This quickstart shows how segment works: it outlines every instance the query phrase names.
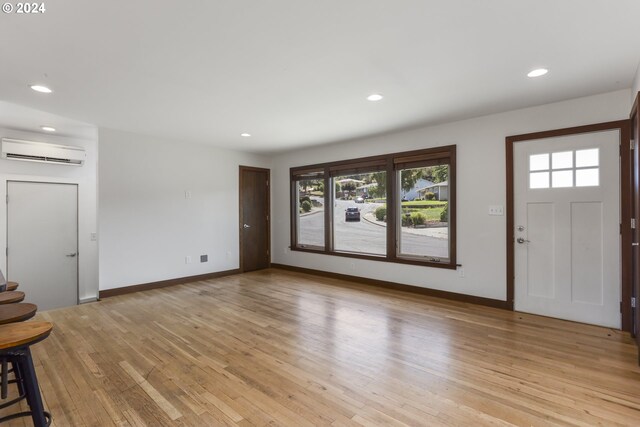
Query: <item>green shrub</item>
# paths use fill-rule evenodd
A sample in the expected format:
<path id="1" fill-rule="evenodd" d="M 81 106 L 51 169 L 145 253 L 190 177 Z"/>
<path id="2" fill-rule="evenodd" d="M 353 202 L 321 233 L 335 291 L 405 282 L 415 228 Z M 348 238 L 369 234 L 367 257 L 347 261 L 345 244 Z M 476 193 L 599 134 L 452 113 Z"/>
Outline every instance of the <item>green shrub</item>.
<path id="1" fill-rule="evenodd" d="M 401 218 L 402 226 L 405 227 L 409 227 L 413 225 L 412 219 L 411 215 L 408 215 L 402 214 Z"/>
<path id="2" fill-rule="evenodd" d="M 301 204 L 306 201 L 309 202 L 311 202 L 311 200 L 309 196 L 301 196 L 299 200 Z"/>
<path id="3" fill-rule="evenodd" d="M 426 192 L 425 195 L 425 199 L 428 200 L 434 200 L 435 198 L 435 194 L 432 192 Z"/>
<path id="4" fill-rule="evenodd" d="M 385 221 L 386 215 L 386 208 L 385 206 L 381 206 L 376 209 L 375 212 L 376 219 L 379 221 Z"/>
<path id="5" fill-rule="evenodd" d="M 421 212 L 412 212 L 411 215 L 411 220 L 414 226 L 417 226 L 426 224 L 427 217 Z"/>
<path id="6" fill-rule="evenodd" d="M 440 221 L 443 222 L 448 222 L 448 204 L 446 204 L 443 210 L 440 214 Z"/>
<path id="7" fill-rule="evenodd" d="M 310 201 L 309 200 L 305 200 L 301 203 L 301 207 L 304 212 L 308 212 L 311 211 L 312 207 L 312 205 Z"/>

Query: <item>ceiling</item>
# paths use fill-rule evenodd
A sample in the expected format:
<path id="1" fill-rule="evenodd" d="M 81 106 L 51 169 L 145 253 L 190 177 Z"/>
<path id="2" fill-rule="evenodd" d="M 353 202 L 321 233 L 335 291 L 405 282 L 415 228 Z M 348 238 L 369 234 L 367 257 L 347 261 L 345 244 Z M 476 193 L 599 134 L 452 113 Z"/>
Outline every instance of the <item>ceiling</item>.
<path id="1" fill-rule="evenodd" d="M 46 13 L 37 15 L 0 14 L 0 99 L 96 125 L 178 140 L 258 152 L 271 152 L 355 138 L 416 126 L 443 122 L 630 87 L 640 58 L 640 39 L 637 35 L 640 2 L 636 0 L 548 0 L 526 1 L 500 0 L 371 0 L 169 1 L 59 0 L 46 3 Z M 52 87 L 54 94 L 38 94 L 27 87 L 36 82 Z M 550 68 L 548 75 L 532 80 L 525 74 L 537 67 Z M 386 96 L 381 102 L 370 102 L 364 98 L 376 92 Z M 241 138 L 242 132 L 252 133 L 252 138 Z"/>
<path id="2" fill-rule="evenodd" d="M 10 103 L 4 101 L 0 101 L 0 128 L 21 131 L 27 131 L 31 133 L 39 133 L 51 137 L 68 138 L 90 140 L 96 140 L 98 132 L 95 126 L 57 115 Z M 42 130 L 40 126 L 49 126 L 55 128 L 56 132 L 52 133 Z M 12 133 L 11 135 L 0 134 L 0 137 L 15 137 Z"/>

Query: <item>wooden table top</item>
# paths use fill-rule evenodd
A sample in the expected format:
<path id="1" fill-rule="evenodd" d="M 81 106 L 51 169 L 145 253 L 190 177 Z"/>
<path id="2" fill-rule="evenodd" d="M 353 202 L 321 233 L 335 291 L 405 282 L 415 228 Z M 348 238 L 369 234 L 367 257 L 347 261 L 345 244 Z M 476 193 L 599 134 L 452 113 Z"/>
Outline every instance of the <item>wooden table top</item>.
<path id="1" fill-rule="evenodd" d="M 2 350 L 25 345 L 46 338 L 50 333 L 53 327 L 53 324 L 49 322 L 23 322 L 19 323 L 13 323 L 4 325 L 0 325 L 0 350 Z"/>
<path id="2" fill-rule="evenodd" d="M 21 322 L 30 318 L 34 316 L 37 311 L 37 307 L 35 304 L 25 303 L 17 303 L 11 304 L 0 305 L 0 325 L 10 323 Z"/>
<path id="3" fill-rule="evenodd" d="M 16 303 L 21 301 L 24 300 L 25 296 L 26 295 L 22 292 L 18 291 L 9 291 L 5 292 L 1 292 L 0 295 L 0 304 L 7 304 Z"/>
<path id="4" fill-rule="evenodd" d="M 18 288 L 19 284 L 16 282 L 8 281 L 7 284 L 7 291 L 14 291 Z"/>

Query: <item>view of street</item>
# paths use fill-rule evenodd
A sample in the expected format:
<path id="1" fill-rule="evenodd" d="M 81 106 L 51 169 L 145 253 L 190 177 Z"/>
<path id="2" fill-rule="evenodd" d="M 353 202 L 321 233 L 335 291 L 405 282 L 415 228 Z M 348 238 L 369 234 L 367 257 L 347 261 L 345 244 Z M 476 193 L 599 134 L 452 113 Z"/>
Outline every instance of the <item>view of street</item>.
<path id="1" fill-rule="evenodd" d="M 357 204 L 351 200 L 336 200 L 334 208 L 334 240 L 335 250 L 382 255 L 386 254 L 386 228 L 383 223 L 376 224 L 364 219 L 367 213 L 373 214 L 376 208 L 382 205 L 378 203 L 363 203 Z M 435 237 L 424 234 L 412 233 L 410 229 L 403 227 L 401 239 L 402 253 L 426 255 L 437 257 L 448 257 L 448 242 L 446 238 Z M 306 245 L 322 246 L 324 242 L 324 215 L 322 209 L 312 213 L 301 216 L 299 226 L 299 242 Z M 345 222 L 345 208 L 354 206 L 361 209 L 361 220 Z"/>

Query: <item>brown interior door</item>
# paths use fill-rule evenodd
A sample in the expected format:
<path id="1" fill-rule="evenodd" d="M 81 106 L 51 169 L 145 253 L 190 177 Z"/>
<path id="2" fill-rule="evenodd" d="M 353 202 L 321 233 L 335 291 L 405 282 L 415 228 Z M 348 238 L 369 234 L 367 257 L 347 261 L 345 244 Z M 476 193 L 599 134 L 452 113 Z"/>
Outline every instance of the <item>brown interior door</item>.
<path id="1" fill-rule="evenodd" d="M 632 218 L 634 218 L 636 223 L 633 231 L 632 244 L 632 274 L 633 292 L 632 297 L 635 298 L 635 308 L 633 308 L 633 328 L 632 332 L 635 336 L 637 342 L 640 346 L 640 308 L 638 303 L 640 295 L 640 201 L 640 148 L 638 144 L 640 132 L 640 112 L 638 109 L 638 103 L 640 100 L 640 93 L 633 108 L 631 118 L 631 138 L 634 148 L 632 152 L 632 201 L 631 205 L 632 211 Z"/>
<path id="2" fill-rule="evenodd" d="M 270 207 L 269 202 L 270 198 L 269 183 L 270 173 L 269 169 L 264 169 L 241 166 L 240 171 L 240 268 L 243 273 L 270 267 Z"/>

